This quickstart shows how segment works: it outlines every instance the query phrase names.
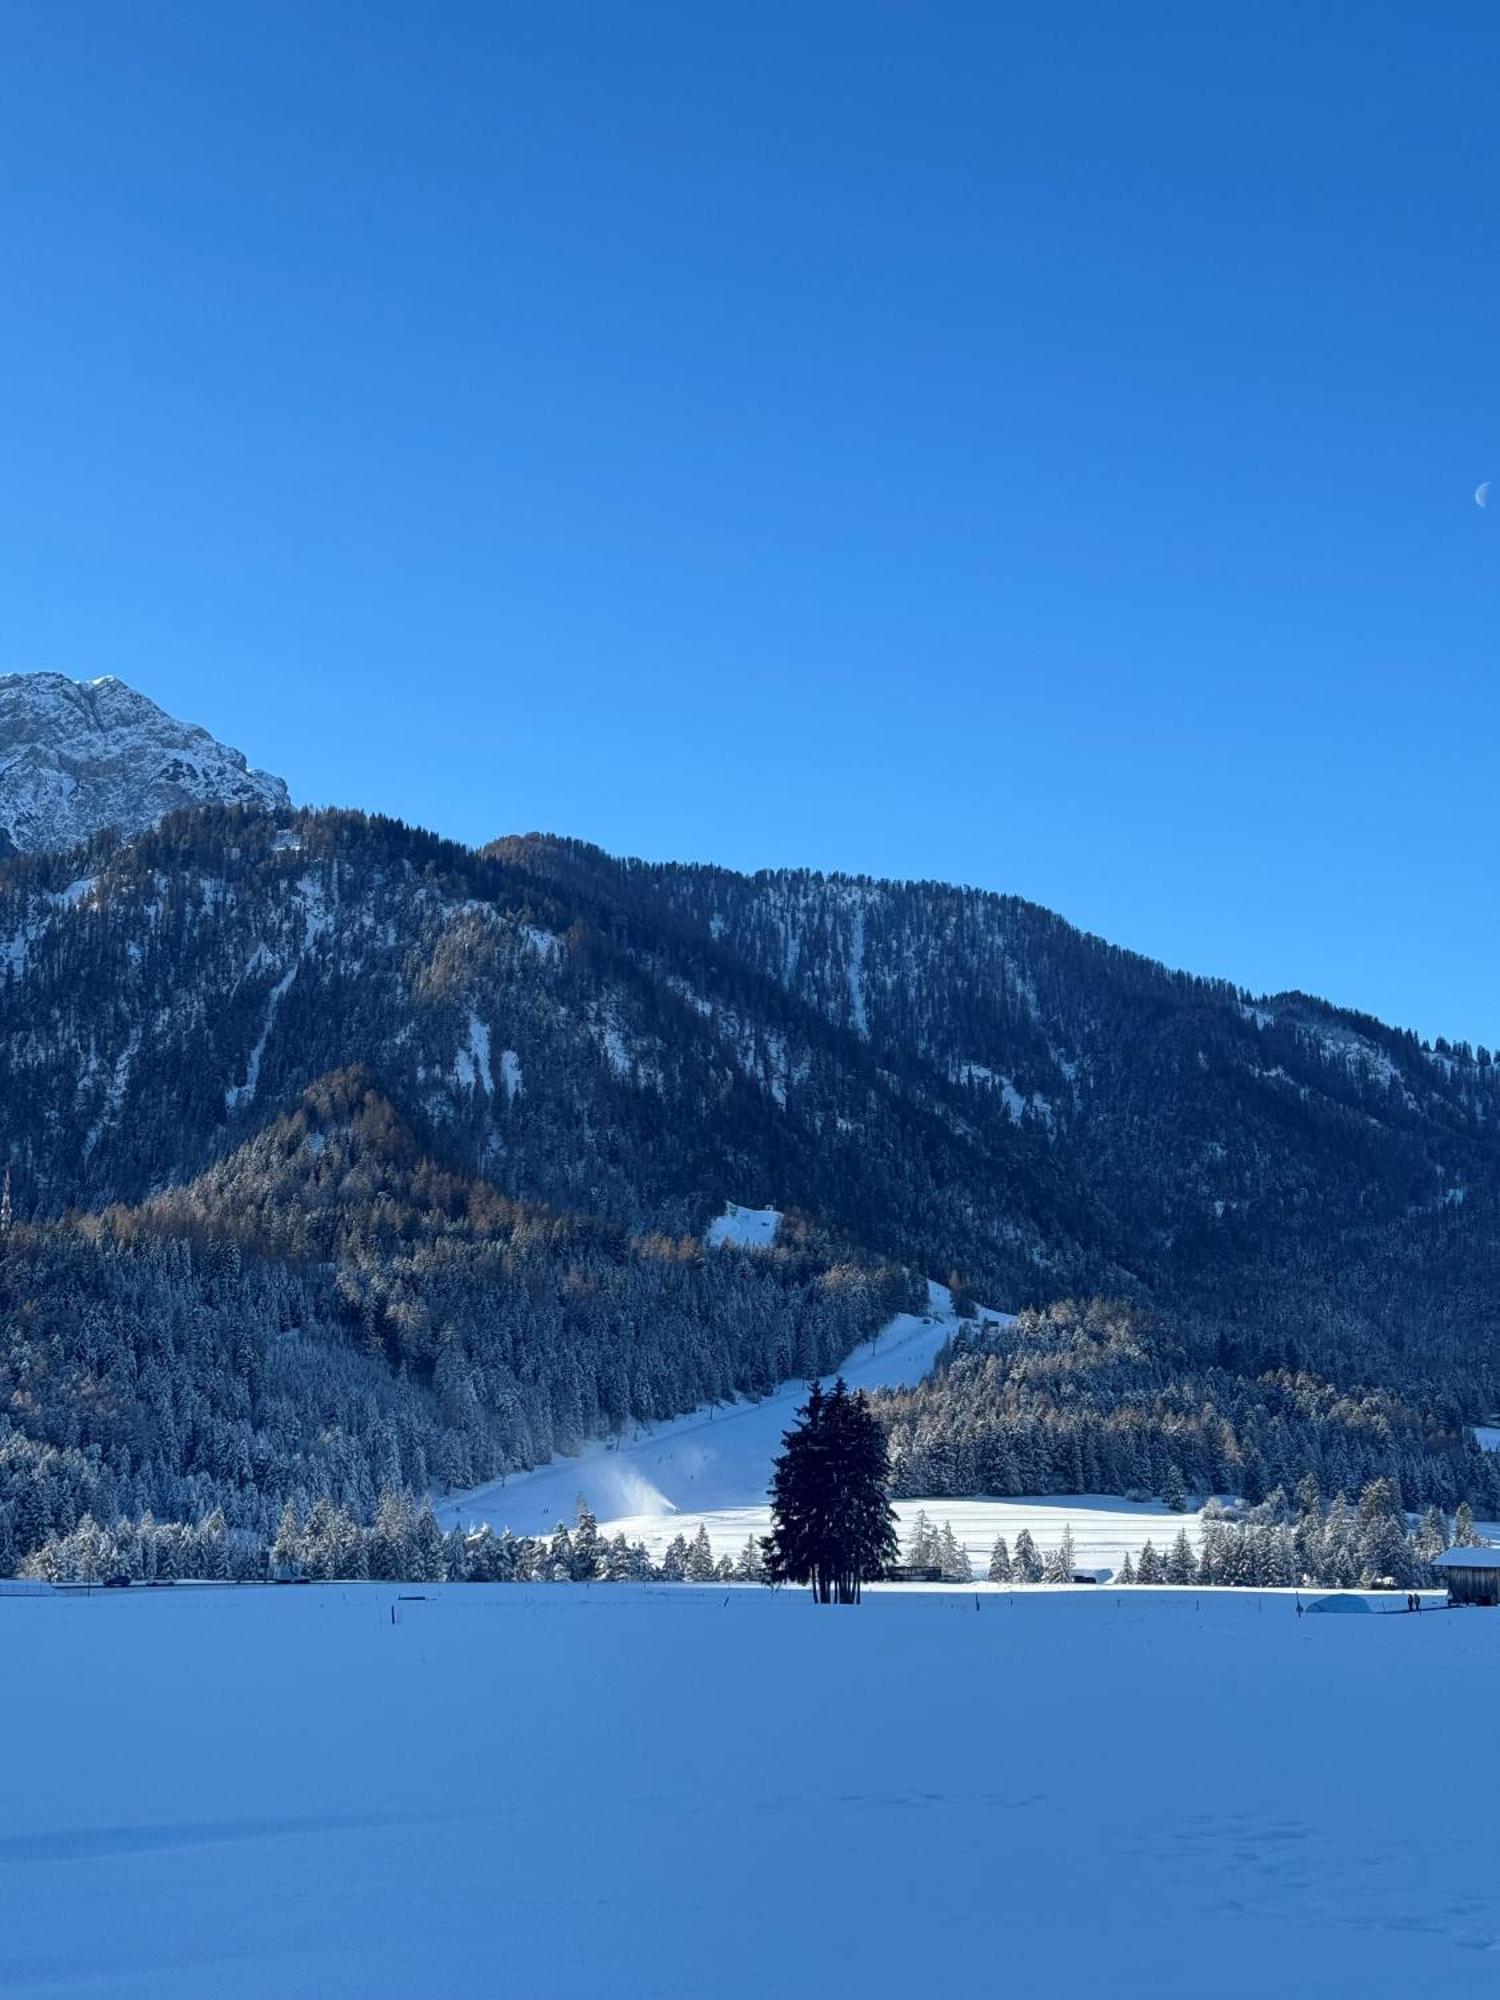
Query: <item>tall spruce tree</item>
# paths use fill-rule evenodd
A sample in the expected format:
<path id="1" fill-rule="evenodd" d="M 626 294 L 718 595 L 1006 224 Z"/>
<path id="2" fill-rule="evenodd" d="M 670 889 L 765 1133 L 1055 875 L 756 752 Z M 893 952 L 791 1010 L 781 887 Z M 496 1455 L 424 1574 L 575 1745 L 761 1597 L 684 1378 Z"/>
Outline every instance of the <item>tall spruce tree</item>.
<path id="1" fill-rule="evenodd" d="M 705 1524 L 700 1523 L 695 1538 L 689 1546 L 685 1569 L 686 1580 L 694 1583 L 711 1582 L 715 1576 L 715 1564 Z"/>
<path id="2" fill-rule="evenodd" d="M 1196 1581 L 1197 1561 L 1185 1528 L 1179 1530 L 1165 1561 L 1164 1574 L 1166 1583 L 1179 1586 L 1186 1586 Z"/>
<path id="3" fill-rule="evenodd" d="M 945 1521 L 938 1537 L 939 1563 L 943 1582 L 959 1582 L 966 1583 L 972 1580 L 972 1566 L 966 1550 L 957 1538 L 950 1521 Z"/>
<path id="4" fill-rule="evenodd" d="M 1072 1581 L 1075 1564 L 1074 1544 L 1071 1527 L 1066 1526 L 1060 1544 L 1048 1553 L 1043 1566 L 1043 1581 L 1051 1583 L 1068 1583 Z"/>
<path id="5" fill-rule="evenodd" d="M 1042 1580 L 1043 1563 L 1029 1529 L 1023 1527 L 1017 1535 L 1012 1568 L 1014 1583 L 1033 1584 Z"/>
<path id="6" fill-rule="evenodd" d="M 841 1377 L 828 1395 L 815 1382 L 793 1428 L 785 1434 L 771 1484 L 773 1530 L 765 1545 L 770 1578 L 810 1583 L 816 1602 L 858 1603 L 864 1581 L 882 1574 L 898 1554 L 895 1516 L 889 1502 L 885 1433 L 859 1392 L 850 1393 Z"/>

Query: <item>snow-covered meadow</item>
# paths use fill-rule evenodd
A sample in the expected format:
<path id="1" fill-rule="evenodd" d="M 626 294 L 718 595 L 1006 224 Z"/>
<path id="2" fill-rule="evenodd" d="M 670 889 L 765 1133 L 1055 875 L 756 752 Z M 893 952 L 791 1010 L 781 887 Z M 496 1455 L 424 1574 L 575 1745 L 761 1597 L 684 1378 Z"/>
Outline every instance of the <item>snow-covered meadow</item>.
<path id="1" fill-rule="evenodd" d="M 1489 1711 L 1500 1666 L 1500 1618 L 1480 1611 L 1297 1619 L 1290 1596 L 1244 1592 L 875 1590 L 858 1610 L 815 1609 L 803 1593 L 684 1586 L 430 1586 L 412 1603 L 390 1585 L 0 1595 L 0 1699 L 10 1720 L 0 1804 L 0 1989 L 12 1996 L 276 2000 L 687 2000 L 998 1991 L 1061 2000 L 1174 2000 L 1174 1996 L 1492 1994 L 1500 1968 L 1500 1913 L 1489 1784 L 1452 1751 L 1451 1728 Z"/>

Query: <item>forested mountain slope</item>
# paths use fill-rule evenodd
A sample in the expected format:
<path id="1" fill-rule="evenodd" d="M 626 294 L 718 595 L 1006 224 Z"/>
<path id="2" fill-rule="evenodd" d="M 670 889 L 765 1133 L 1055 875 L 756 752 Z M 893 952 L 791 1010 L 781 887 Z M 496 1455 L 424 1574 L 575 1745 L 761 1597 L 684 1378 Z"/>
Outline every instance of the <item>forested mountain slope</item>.
<path id="1" fill-rule="evenodd" d="M 600 1428 L 831 1363 L 842 1337 L 890 1302 L 890 1265 L 961 1280 L 1005 1307 L 1105 1293 L 1172 1312 L 1186 1381 L 1216 1368 L 1252 1401 L 1278 1370 L 1402 1397 L 1402 1451 L 1430 1487 L 1467 1478 L 1455 1428 L 1500 1400 L 1498 1071 L 1485 1051 L 1440 1047 L 1295 994 L 1260 1000 L 1119 951 L 1018 900 L 941 886 L 643 865 L 542 836 L 505 840 L 479 853 L 365 814 L 208 805 L 135 835 L 0 861 L 0 1143 L 15 1217 L 4 1255 L 13 1506 L 37 1483 L 35 1451 L 83 1453 L 63 1485 L 118 1507 L 221 1505 L 251 1526 L 291 1485 L 365 1507 L 384 1482 L 485 1478 Z M 807 1217 L 809 1272 L 729 1283 L 695 1247 L 728 1198 Z M 788 1336 L 760 1322 L 790 1310 L 783 1286 L 858 1266 L 854 1310 Z M 627 1293 L 608 1334 L 577 1302 Z M 246 1402 L 224 1376 L 258 1383 L 271 1403 Z"/>
<path id="2" fill-rule="evenodd" d="M 323 1078 L 288 1113 L 195 1180 L 139 1206 L 0 1231 L 0 1550 L 0 1571 L 80 1515 L 198 1519 L 218 1508 L 229 1526 L 268 1536 L 283 1503 L 325 1497 L 367 1519 L 381 1491 L 472 1485 L 627 1426 L 830 1369 L 894 1314 L 926 1301 L 901 1270 L 860 1259 L 796 1218 L 785 1219 L 775 1248 L 750 1257 L 663 1234 L 635 1238 L 611 1223 L 511 1201 L 482 1180 L 438 1166 L 363 1072 Z"/>
<path id="3" fill-rule="evenodd" d="M 676 952 L 715 950 L 794 997 L 863 1049 L 901 1101 L 921 1103 L 953 1132 L 1026 1160 L 1050 1256 L 1015 1285 L 1008 1272 L 975 1262 L 985 1295 L 1018 1306 L 1074 1289 L 1111 1290 L 1185 1307 L 1248 1362 L 1291 1356 L 1381 1374 L 1392 1362 L 1433 1369 L 1493 1401 L 1500 1320 L 1500 1069 L 1487 1050 L 1420 1039 L 1297 993 L 1265 997 L 1168 969 L 1084 934 L 1025 901 L 938 884 L 877 882 L 782 871 L 747 878 L 719 870 L 617 861 L 572 842 L 507 843 L 558 885 L 582 882 L 621 905 L 640 932 L 670 939 Z M 982 1172 L 963 1188 L 978 1231 L 1006 1208 L 1007 1182 Z"/>
<path id="4" fill-rule="evenodd" d="M 144 1195 L 205 1164 L 329 1070 L 362 1062 L 440 1154 L 516 1194 L 605 1215 L 633 1229 L 699 1230 L 728 1196 L 820 1213 L 847 1234 L 926 1268 L 941 1256 L 1023 1286 L 1036 1271 L 1110 1270 L 1107 1250 L 1073 1241 L 1062 1221 L 1047 1145 L 1008 1121 L 967 1122 L 943 1096 L 889 1072 L 861 1039 L 713 942 L 656 931 L 583 879 L 562 880 L 532 867 L 530 846 L 482 857 L 391 823 L 345 814 L 270 816 L 212 811 L 177 817 L 125 847 L 103 840 L 71 856 L 11 861 L 0 876 L 0 1088 L 17 1202 L 27 1214 Z"/>
<path id="5" fill-rule="evenodd" d="M 1236 1312 L 1248 1288 L 1272 1312 L 1284 1278 L 1329 1294 L 1328 1311 L 1366 1318 L 1392 1287 L 1428 1286 L 1434 1312 L 1483 1308 L 1500 1185 L 1500 1071 L 1485 1052 L 1441 1048 L 1296 995 L 1261 1001 L 1118 951 L 1017 900 L 939 886 L 640 866 L 557 840 L 510 840 L 480 854 L 362 815 L 201 810 L 123 845 L 104 837 L 68 856 L 13 859 L 0 868 L 0 1136 L 22 1214 L 139 1198 L 197 1171 L 331 1070 L 362 1063 L 439 1156 L 518 1196 L 599 1214 L 636 1230 L 698 1231 L 726 1197 L 805 1209 L 876 1251 L 942 1274 L 957 1266 L 990 1296 L 1017 1305 L 1078 1289 L 1131 1291 Z"/>

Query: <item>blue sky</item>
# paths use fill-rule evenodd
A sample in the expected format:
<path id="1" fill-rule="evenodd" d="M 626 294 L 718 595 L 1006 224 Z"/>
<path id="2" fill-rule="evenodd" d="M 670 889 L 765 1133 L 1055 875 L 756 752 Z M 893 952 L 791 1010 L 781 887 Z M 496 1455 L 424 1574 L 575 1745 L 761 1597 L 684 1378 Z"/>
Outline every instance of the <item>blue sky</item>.
<path id="1" fill-rule="evenodd" d="M 376 806 L 469 840 L 543 827 L 646 856 L 952 878 L 1026 894 L 1118 942 L 1262 989 L 1298 985 L 1430 1032 L 1500 1042 L 1494 785 L 1500 520 L 1470 496 L 1500 465 L 1500 13 L 1484 4 L 941 4 L 383 4 L 214 6 L 8 0 L 0 26 L 0 669 L 119 674 L 284 773 L 301 799 Z"/>

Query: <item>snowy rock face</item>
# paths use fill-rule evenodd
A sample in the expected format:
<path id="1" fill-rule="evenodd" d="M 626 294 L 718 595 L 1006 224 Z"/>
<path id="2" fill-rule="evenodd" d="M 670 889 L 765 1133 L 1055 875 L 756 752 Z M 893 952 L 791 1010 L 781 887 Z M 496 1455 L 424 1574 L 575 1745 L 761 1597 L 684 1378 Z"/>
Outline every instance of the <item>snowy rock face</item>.
<path id="1" fill-rule="evenodd" d="M 245 757 L 196 726 L 180 722 L 114 676 L 80 683 L 54 673 L 0 675 L 0 853 L 66 850 L 106 828 L 133 835 L 178 808 L 210 803 L 286 808 L 291 804 L 283 780 L 248 767 Z"/>

